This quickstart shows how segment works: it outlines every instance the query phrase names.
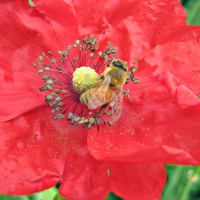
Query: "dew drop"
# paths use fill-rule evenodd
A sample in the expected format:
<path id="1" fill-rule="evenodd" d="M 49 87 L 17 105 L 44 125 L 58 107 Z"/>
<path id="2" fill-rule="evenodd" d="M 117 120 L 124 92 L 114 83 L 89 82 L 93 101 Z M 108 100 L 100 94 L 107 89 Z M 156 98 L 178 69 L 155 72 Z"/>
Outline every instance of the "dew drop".
<path id="1" fill-rule="evenodd" d="M 17 147 L 20 149 L 23 149 L 24 148 L 24 144 L 20 141 L 17 143 Z"/>
<path id="2" fill-rule="evenodd" d="M 37 172 L 38 170 L 39 172 L 43 170 L 41 168 L 37 168 Z"/>
<path id="3" fill-rule="evenodd" d="M 14 184 L 11 184 L 10 187 L 10 191 L 13 192 L 14 192 L 16 188 Z"/>
<path id="4" fill-rule="evenodd" d="M 40 132 L 34 132 L 34 134 L 33 134 L 35 139 L 40 140 L 42 136 L 41 136 Z"/>
<path id="5" fill-rule="evenodd" d="M 19 178 L 18 183 L 22 184 L 22 180 L 20 179 Z"/>

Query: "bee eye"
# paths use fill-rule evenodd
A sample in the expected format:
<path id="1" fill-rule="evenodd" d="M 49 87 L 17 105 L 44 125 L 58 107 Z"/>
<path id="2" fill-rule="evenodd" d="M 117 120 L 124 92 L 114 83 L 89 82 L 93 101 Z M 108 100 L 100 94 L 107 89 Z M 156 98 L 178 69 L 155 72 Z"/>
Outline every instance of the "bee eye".
<path id="1" fill-rule="evenodd" d="M 115 66 L 124 70 L 125 71 L 127 71 L 127 66 L 125 65 L 121 62 L 117 60 L 118 61 L 113 61 L 113 64 L 112 62 L 113 66 Z"/>
<path id="2" fill-rule="evenodd" d="M 118 61 L 114 61 L 113 64 L 114 66 L 118 67 L 123 68 L 123 67 L 122 63 Z"/>

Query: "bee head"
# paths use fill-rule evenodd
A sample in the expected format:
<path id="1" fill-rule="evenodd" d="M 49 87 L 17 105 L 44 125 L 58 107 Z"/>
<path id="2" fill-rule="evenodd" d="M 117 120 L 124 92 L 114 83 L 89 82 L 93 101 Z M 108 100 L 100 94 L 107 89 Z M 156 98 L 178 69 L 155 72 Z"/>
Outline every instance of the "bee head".
<path id="1" fill-rule="evenodd" d="M 113 60 L 112 63 L 112 65 L 121 69 L 125 71 L 127 71 L 127 63 L 121 60 L 117 59 L 118 60 Z"/>

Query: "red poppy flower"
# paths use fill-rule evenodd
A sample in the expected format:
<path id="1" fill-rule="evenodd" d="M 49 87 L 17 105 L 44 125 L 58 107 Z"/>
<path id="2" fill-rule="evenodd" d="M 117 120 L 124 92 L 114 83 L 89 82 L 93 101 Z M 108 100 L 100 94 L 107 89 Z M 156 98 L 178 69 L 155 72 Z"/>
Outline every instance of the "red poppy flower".
<path id="1" fill-rule="evenodd" d="M 154 200 L 160 196 L 165 180 L 164 163 L 190 164 L 200 164 L 200 137 L 199 133 L 200 127 L 200 101 L 198 97 L 200 90 L 199 80 L 200 76 L 199 59 L 200 47 L 200 27 L 185 26 L 185 12 L 177 0 L 152 1 L 148 0 L 140 1 L 72 1 L 35 1 L 35 7 L 30 7 L 26 2 L 18 1 L 4 1 L 0 3 L 1 9 L 0 24 L 1 28 L 0 91 L 1 102 L 0 107 L 0 143 L 1 153 L 0 170 L 1 174 L 0 193 L 5 194 L 27 194 L 46 189 L 60 182 L 60 193 L 70 199 L 103 199 L 110 190 L 127 199 L 150 199 Z M 100 124 L 92 127 L 85 128 L 81 125 L 73 126 L 70 120 L 54 120 L 51 106 L 45 104 L 44 99 L 48 104 L 49 95 L 38 90 L 45 83 L 40 78 L 32 64 L 43 52 L 51 51 L 55 55 L 58 50 L 64 49 L 75 41 L 93 33 L 98 41 L 99 49 L 105 49 L 108 41 L 118 48 L 117 56 L 129 63 L 129 67 L 138 59 L 136 78 L 140 79 L 140 84 L 128 84 L 123 88 L 130 89 L 131 101 L 124 97 L 121 116 L 117 122 L 112 126 Z M 69 104 L 66 110 L 68 115 L 70 109 L 77 109 L 79 114 L 83 109 Z M 55 75 L 61 81 L 68 81 L 67 77 Z M 39 62 L 43 60 L 40 56 Z M 65 103 L 70 102 L 70 98 Z"/>

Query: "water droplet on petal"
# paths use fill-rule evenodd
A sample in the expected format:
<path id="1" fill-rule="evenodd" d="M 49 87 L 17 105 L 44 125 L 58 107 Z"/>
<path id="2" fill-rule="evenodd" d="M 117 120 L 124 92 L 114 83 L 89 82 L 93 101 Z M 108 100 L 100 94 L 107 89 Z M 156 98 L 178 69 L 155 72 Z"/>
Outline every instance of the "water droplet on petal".
<path id="1" fill-rule="evenodd" d="M 38 170 L 39 172 L 43 170 L 41 168 L 37 168 L 37 172 Z"/>
<path id="2" fill-rule="evenodd" d="M 16 188 L 14 184 L 11 184 L 10 187 L 10 191 L 13 192 L 14 192 Z"/>
<path id="3" fill-rule="evenodd" d="M 20 141 L 17 143 L 17 147 L 20 149 L 23 149 L 24 148 L 24 144 Z"/>
<path id="4" fill-rule="evenodd" d="M 22 184 L 22 180 L 20 178 L 18 181 L 19 184 Z"/>
<path id="5" fill-rule="evenodd" d="M 34 132 L 34 135 L 35 139 L 40 140 L 42 136 L 41 136 L 40 132 Z"/>

